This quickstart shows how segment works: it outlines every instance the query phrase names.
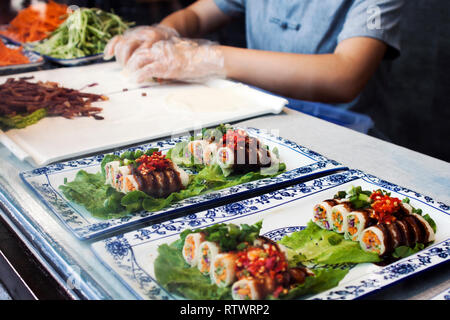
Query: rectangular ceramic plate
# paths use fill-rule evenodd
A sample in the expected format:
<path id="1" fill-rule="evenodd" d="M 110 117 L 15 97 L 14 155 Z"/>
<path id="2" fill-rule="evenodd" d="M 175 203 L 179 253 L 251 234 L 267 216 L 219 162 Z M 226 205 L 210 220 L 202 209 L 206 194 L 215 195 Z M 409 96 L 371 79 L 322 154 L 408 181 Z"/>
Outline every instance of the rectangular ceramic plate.
<path id="1" fill-rule="evenodd" d="M 337 287 L 313 296 L 305 297 L 311 299 L 355 299 L 385 287 L 393 283 L 449 260 L 450 256 L 450 207 L 420 194 L 355 170 L 350 170 L 292 186 L 252 198 L 172 220 L 103 240 L 92 244 L 92 249 L 105 266 L 113 272 L 131 291 L 138 299 L 174 299 L 179 298 L 165 291 L 155 280 L 153 265 L 159 245 L 176 241 L 183 230 L 201 228 L 219 223 L 251 224 L 263 220 L 261 234 L 276 241 L 289 234 L 303 229 L 312 217 L 313 206 L 323 200 L 331 198 L 337 191 L 346 190 L 351 186 L 361 186 L 365 190 L 376 190 L 380 188 L 391 191 L 393 197 L 410 198 L 412 206 L 420 208 L 434 219 L 437 225 L 436 240 L 434 244 L 415 254 L 384 267 L 369 263 L 354 266 Z"/>
<path id="2" fill-rule="evenodd" d="M 81 239 L 87 239 L 99 236 L 109 232 L 115 231 L 120 228 L 129 227 L 135 224 L 145 222 L 173 214 L 177 214 L 188 209 L 192 210 L 205 206 L 214 206 L 215 203 L 225 201 L 270 189 L 281 187 L 306 179 L 310 179 L 318 175 L 345 169 L 347 168 L 312 151 L 295 143 L 269 133 L 250 128 L 246 129 L 252 137 L 257 137 L 269 146 L 271 150 L 276 146 L 279 151 L 281 161 L 285 163 L 287 168 L 285 172 L 275 177 L 260 180 L 186 199 L 157 212 L 140 212 L 121 218 L 102 220 L 94 217 L 82 207 L 69 201 L 63 196 L 58 187 L 63 184 L 66 177 L 69 182 L 73 180 L 77 172 L 82 169 L 88 172 L 95 173 L 100 171 L 100 164 L 104 155 L 100 155 L 52 165 L 21 173 L 21 178 L 72 232 Z M 127 150 L 146 150 L 150 148 L 157 147 L 164 153 L 178 142 L 189 139 L 188 135 L 183 137 L 160 141 L 115 152 L 119 154 Z"/>
<path id="3" fill-rule="evenodd" d="M 18 64 L 14 65 L 2 66 L 0 64 L 0 72 L 5 71 L 24 70 L 40 66 L 44 64 L 45 60 L 39 55 L 30 51 L 26 50 L 22 50 L 22 53 L 28 58 L 30 62 L 25 64 Z M 16 49 L 20 47 L 20 45 L 13 44 L 5 42 L 6 47 L 12 49 Z M 0 41 L 4 41 L 1 38 Z"/>

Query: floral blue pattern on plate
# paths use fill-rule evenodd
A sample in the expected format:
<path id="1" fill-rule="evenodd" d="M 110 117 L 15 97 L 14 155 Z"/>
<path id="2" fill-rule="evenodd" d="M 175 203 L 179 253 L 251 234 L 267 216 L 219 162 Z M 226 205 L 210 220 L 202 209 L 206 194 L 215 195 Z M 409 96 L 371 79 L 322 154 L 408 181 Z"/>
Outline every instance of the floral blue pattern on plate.
<path id="1" fill-rule="evenodd" d="M 3 71 L 22 70 L 42 66 L 45 62 L 45 60 L 39 55 L 33 52 L 26 50 L 23 49 L 22 52 L 29 60 L 31 62 L 24 64 L 20 64 L 4 66 L 0 66 L 0 72 Z M 6 47 L 12 49 L 16 49 L 20 47 L 20 45 L 15 44 L 6 42 L 2 39 L 0 39 L 0 41 L 4 41 Z"/>
<path id="2" fill-rule="evenodd" d="M 447 288 L 447 289 L 441 292 L 432 298 L 431 300 L 449 300 L 450 302 L 450 288 Z"/>
<path id="3" fill-rule="evenodd" d="M 368 263 L 358 265 L 351 269 L 338 286 L 328 291 L 304 298 L 313 299 L 356 299 L 439 264 L 450 261 L 450 208 L 444 204 L 410 190 L 356 170 L 348 171 L 327 176 L 241 201 L 156 224 L 93 243 L 91 248 L 104 265 L 139 299 L 179 299 L 167 291 L 156 282 L 153 270 L 153 262 L 157 255 L 157 247 L 164 243 L 170 243 L 178 239 L 181 232 L 186 229 L 202 228 L 218 223 L 250 224 L 263 220 L 262 234 L 276 241 L 289 234 L 303 229 L 311 218 L 314 204 L 331 197 L 339 190 L 346 190 L 352 185 L 374 190 L 381 188 L 392 191 L 393 196 L 410 198 L 411 204 L 429 214 L 437 223 L 436 241 L 432 245 L 413 255 L 383 267 Z"/>
<path id="4" fill-rule="evenodd" d="M 100 171 L 100 164 L 104 156 L 103 154 L 86 158 L 55 164 L 21 173 L 20 175 L 23 180 L 63 223 L 80 239 L 88 239 L 100 236 L 134 224 L 146 222 L 173 214 L 178 214 L 188 210 L 192 211 L 199 207 L 212 206 L 219 202 L 230 201 L 235 198 L 244 196 L 248 197 L 256 193 L 261 193 L 268 189 L 280 188 L 289 184 L 293 184 L 301 180 L 310 179 L 318 175 L 347 169 L 347 168 L 314 152 L 293 142 L 261 130 L 251 128 L 246 129 L 251 136 L 258 137 L 268 145 L 271 149 L 276 146 L 280 153 L 281 161 L 286 163 L 287 171 L 275 177 L 263 179 L 185 199 L 157 212 L 147 212 L 143 211 L 120 218 L 106 220 L 102 220 L 94 217 L 82 207 L 67 201 L 57 187 L 63 183 L 65 178 L 72 181 L 77 171 L 82 169 L 92 173 Z M 127 150 L 143 150 L 156 147 L 164 152 L 171 148 L 177 143 L 189 138 L 185 136 L 156 142 L 115 152 L 119 154 Z"/>

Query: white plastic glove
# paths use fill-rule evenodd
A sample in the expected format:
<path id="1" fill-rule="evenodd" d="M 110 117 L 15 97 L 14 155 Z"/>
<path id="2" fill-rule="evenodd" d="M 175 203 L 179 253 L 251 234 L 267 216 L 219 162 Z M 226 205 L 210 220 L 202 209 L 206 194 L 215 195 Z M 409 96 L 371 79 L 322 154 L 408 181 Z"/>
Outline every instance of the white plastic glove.
<path id="1" fill-rule="evenodd" d="M 141 47 L 135 51 L 124 68 L 134 80 L 138 83 L 155 80 L 154 78 L 187 81 L 202 81 L 214 77 L 225 77 L 224 57 L 222 52 L 217 44 L 206 40 L 193 40 L 181 38 L 172 38 L 169 40 L 161 40 L 149 48 Z"/>
<path id="2" fill-rule="evenodd" d="M 107 44 L 104 50 L 104 59 L 109 60 L 115 56 L 118 63 L 123 66 L 127 63 L 128 60 L 135 50 L 142 47 L 149 48 L 155 43 L 161 40 L 164 40 L 179 36 L 178 32 L 174 29 L 158 24 L 151 26 L 140 26 L 127 30 L 124 34 L 113 37 Z"/>

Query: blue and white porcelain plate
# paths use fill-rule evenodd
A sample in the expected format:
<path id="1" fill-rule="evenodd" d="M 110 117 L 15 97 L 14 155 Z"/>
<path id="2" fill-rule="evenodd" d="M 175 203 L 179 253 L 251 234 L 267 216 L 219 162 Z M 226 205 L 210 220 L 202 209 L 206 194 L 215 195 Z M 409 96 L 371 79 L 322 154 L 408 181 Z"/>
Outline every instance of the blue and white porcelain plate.
<path id="1" fill-rule="evenodd" d="M 434 219 L 437 225 L 436 240 L 434 244 L 415 254 L 384 267 L 369 263 L 360 264 L 352 268 L 338 286 L 328 291 L 304 298 L 311 299 L 356 299 L 432 267 L 450 260 L 450 207 L 413 191 L 400 187 L 357 170 L 350 170 L 342 173 L 338 173 L 230 204 L 189 215 L 109 238 L 92 244 L 92 249 L 105 266 L 139 299 L 175 299 L 179 298 L 164 290 L 155 279 L 153 263 L 157 256 L 157 249 L 161 244 L 170 243 L 178 239 L 181 232 L 186 229 L 201 228 L 219 223 L 251 224 L 263 220 L 261 234 L 277 241 L 286 235 L 303 229 L 311 218 L 314 204 L 332 197 L 337 191 L 346 190 L 351 186 L 361 186 L 366 190 L 376 190 L 380 188 L 391 191 L 392 196 L 402 198 L 409 197 L 414 207 L 420 208 Z"/>
<path id="2" fill-rule="evenodd" d="M 432 298 L 431 300 L 446 300 L 450 301 L 450 288 L 447 288 L 447 289 L 441 292 Z"/>
<path id="3" fill-rule="evenodd" d="M 100 236 L 122 228 L 164 217 L 169 219 L 169 215 L 191 211 L 222 204 L 226 201 L 230 202 L 238 197 L 249 197 L 255 194 L 313 178 L 320 174 L 324 174 L 348 169 L 346 167 L 295 143 L 261 130 L 250 128 L 246 129 L 251 136 L 257 137 L 269 146 L 271 150 L 276 146 L 279 151 L 281 161 L 286 164 L 287 170 L 278 176 L 259 180 L 190 198 L 185 199 L 157 212 L 139 212 L 122 218 L 103 220 L 94 217 L 82 207 L 69 201 L 63 196 L 58 187 L 64 183 L 64 178 L 71 182 L 78 171 L 82 169 L 93 174 L 100 171 L 100 164 L 105 154 L 51 165 L 19 174 L 23 180 L 63 223 L 70 230 L 80 239 L 88 239 Z M 127 150 L 144 150 L 157 147 L 164 153 L 179 142 L 189 139 L 188 135 L 178 138 L 168 139 L 115 152 L 119 154 Z"/>
<path id="4" fill-rule="evenodd" d="M 26 50 L 23 49 L 22 52 L 29 60 L 29 63 L 4 66 L 0 66 L 0 72 L 5 71 L 22 70 L 42 66 L 45 62 L 45 60 L 39 55 L 33 52 Z M 4 39 L 0 39 L 0 41 L 4 41 L 5 44 L 7 48 L 14 49 L 20 48 L 20 45 L 13 44 L 3 40 Z"/>

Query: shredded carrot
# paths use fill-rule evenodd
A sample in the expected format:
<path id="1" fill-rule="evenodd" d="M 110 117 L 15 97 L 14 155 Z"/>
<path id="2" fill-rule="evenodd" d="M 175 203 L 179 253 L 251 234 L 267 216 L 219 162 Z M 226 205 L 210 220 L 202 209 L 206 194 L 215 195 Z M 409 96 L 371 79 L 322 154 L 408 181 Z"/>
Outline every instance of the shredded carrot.
<path id="1" fill-rule="evenodd" d="M 29 63 L 29 59 L 24 55 L 22 53 L 22 47 L 15 49 L 11 49 L 6 46 L 1 40 L 0 42 L 0 66 L 6 66 L 11 65 L 24 64 Z"/>
<path id="2" fill-rule="evenodd" d="M 39 3 L 28 7 L 20 11 L 14 19 L 10 23 L 7 29 L 0 32 L 0 33 L 17 41 L 22 42 L 31 42 L 41 40 L 45 38 L 53 31 L 58 28 L 59 25 L 64 22 L 67 16 L 67 5 L 57 3 L 51 0 L 47 3 Z"/>

